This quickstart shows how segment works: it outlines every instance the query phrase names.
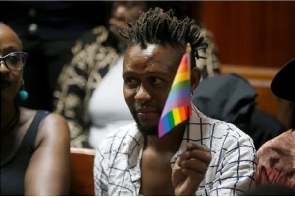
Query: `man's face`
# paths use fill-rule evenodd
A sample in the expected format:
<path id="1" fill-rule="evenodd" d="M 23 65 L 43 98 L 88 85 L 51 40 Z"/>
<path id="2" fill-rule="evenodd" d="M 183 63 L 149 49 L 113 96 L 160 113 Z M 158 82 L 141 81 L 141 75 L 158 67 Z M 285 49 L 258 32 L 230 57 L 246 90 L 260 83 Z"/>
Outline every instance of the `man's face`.
<path id="1" fill-rule="evenodd" d="M 124 82 L 123 91 L 125 100 L 141 132 L 147 135 L 158 135 L 158 123 L 176 73 L 181 58 L 184 53 L 184 49 L 179 47 L 175 48 L 169 45 L 163 45 L 149 44 L 146 49 L 141 49 L 137 44 L 127 49 L 125 56 L 123 68 L 123 76 Z"/>

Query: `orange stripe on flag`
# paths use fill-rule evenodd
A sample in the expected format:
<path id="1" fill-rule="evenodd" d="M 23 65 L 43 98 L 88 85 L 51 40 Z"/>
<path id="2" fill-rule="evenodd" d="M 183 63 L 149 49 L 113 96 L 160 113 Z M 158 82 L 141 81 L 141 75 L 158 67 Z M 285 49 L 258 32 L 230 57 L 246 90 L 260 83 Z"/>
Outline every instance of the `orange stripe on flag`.
<path id="1" fill-rule="evenodd" d="M 179 109 L 180 117 L 181 121 L 184 121 L 186 119 L 186 115 L 185 108 L 187 107 L 180 107 Z"/>

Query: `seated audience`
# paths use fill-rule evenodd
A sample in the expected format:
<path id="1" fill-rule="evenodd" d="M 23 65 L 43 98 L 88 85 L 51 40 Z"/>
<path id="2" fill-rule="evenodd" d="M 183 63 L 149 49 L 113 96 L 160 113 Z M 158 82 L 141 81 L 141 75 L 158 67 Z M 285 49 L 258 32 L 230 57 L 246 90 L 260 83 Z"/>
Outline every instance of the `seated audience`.
<path id="1" fill-rule="evenodd" d="M 127 22 L 132 23 L 137 20 L 141 13 L 149 8 L 159 4 L 164 7 L 172 6 L 175 7 L 180 3 L 170 2 L 166 3 L 143 1 L 116 1 L 112 3 L 112 10 L 109 22 L 109 27 L 99 26 L 95 28 L 90 32 L 85 33 L 73 49 L 73 58 L 71 62 L 65 66 L 58 80 L 57 90 L 54 93 L 55 104 L 55 111 L 65 117 L 69 123 L 71 135 L 71 146 L 76 147 L 96 147 L 107 134 L 115 128 L 134 121 L 129 113 L 124 101 L 121 89 L 123 82 L 121 74 L 123 66 L 123 59 L 126 48 L 126 40 L 122 39 L 118 32 L 127 26 Z M 197 64 L 201 71 L 203 79 L 209 77 L 219 74 L 219 61 L 211 32 L 205 28 L 201 28 L 201 33 L 204 37 L 209 48 L 200 50 L 200 55 L 206 57 L 206 59 L 198 59 Z M 178 15 L 183 15 L 182 11 L 177 10 Z"/>
<path id="2" fill-rule="evenodd" d="M 295 160 L 295 132 L 293 127 L 287 131 L 283 133 L 275 138 L 267 142 L 259 149 L 257 153 L 258 161 L 257 171 L 256 175 L 257 185 L 284 184 L 288 186 L 295 187 L 295 168 L 294 164 Z M 294 81 L 293 77 L 295 73 L 295 59 L 293 59 L 284 66 L 276 75 L 273 80 L 271 84 L 271 89 L 274 94 L 278 97 L 285 100 L 295 103 L 295 90 Z"/>
<path id="3" fill-rule="evenodd" d="M 192 104 L 192 116 L 187 120 L 179 124 L 163 137 L 158 138 L 158 124 L 175 75 L 187 43 L 191 43 L 192 53 L 192 61 L 190 91 L 192 92 L 198 85 L 201 77 L 200 70 L 196 65 L 194 59 L 199 57 L 198 49 L 204 46 L 204 39 L 200 34 L 200 29 L 193 20 L 186 18 L 181 20 L 174 16 L 172 11 L 165 12 L 159 8 L 147 10 L 135 23 L 122 31 L 122 37 L 127 39 L 128 44 L 123 63 L 123 91 L 125 101 L 135 121 L 112 132 L 102 141 L 97 150 L 94 165 L 94 172 L 95 194 L 115 196 L 122 195 L 154 195 L 158 196 L 165 195 L 242 195 L 255 186 L 254 175 L 256 167 L 256 152 L 251 138 L 232 124 L 210 118 L 203 114 Z"/>
<path id="4" fill-rule="evenodd" d="M 255 109 L 257 101 L 256 100 L 257 93 L 251 84 L 244 78 L 236 74 L 231 73 L 229 74 L 221 75 L 203 80 L 198 86 L 192 98 L 192 102 L 207 116 L 235 124 L 239 128 L 250 136 L 253 140 L 256 149 L 259 149 L 261 145 L 279 135 L 286 130 L 283 124 L 273 116 L 270 115 L 261 110 Z"/>
<path id="5" fill-rule="evenodd" d="M 28 195 L 39 195 L 43 196 L 52 195 L 68 195 L 70 181 L 69 177 L 70 163 L 70 142 L 69 129 L 66 120 L 60 115 L 41 110 L 34 110 L 17 106 L 15 101 L 19 95 L 22 100 L 28 97 L 27 93 L 24 89 L 23 70 L 28 54 L 22 51 L 22 43 L 19 37 L 10 27 L 3 23 L 0 23 L 0 63 L 1 85 L 1 183 L 1 195 L 7 196 Z"/>

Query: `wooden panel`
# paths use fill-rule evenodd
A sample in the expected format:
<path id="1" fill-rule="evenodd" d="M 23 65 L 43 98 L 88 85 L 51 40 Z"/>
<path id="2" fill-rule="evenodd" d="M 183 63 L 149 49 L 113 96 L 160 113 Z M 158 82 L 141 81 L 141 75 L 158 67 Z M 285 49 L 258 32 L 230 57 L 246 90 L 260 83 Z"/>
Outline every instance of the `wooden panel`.
<path id="1" fill-rule="evenodd" d="M 70 195 L 73 196 L 94 196 L 94 187 L 93 170 L 95 151 L 94 149 L 78 148 L 73 148 L 72 146 L 71 151 L 71 163 L 72 167 L 71 172 L 71 182 Z"/>
<path id="2" fill-rule="evenodd" d="M 226 64 L 257 66 L 279 68 L 295 56 L 295 1 L 289 1 L 228 1 L 224 2 L 201 1 L 202 10 L 201 19 L 203 23 L 208 29 L 212 31 L 220 54 L 221 63 Z"/>
<path id="3" fill-rule="evenodd" d="M 257 108 L 275 116 L 278 114 L 279 107 L 279 103 L 277 97 L 272 94 L 270 87 L 271 82 L 273 78 L 278 71 L 280 69 L 264 68 L 258 67 L 254 68 L 250 66 L 230 65 L 222 65 L 221 70 L 223 74 L 230 73 L 235 73 L 246 78 L 256 91 L 258 95 L 257 99 L 258 103 Z"/>

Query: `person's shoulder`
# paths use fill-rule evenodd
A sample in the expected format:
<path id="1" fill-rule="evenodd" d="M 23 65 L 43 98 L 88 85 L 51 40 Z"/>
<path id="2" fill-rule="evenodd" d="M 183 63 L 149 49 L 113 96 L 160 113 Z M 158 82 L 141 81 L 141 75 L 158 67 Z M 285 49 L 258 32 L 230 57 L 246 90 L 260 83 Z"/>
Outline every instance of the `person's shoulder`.
<path id="1" fill-rule="evenodd" d="M 266 155 L 263 153 L 266 153 L 270 151 L 282 149 L 288 149 L 294 146 L 293 143 L 294 142 L 292 134 L 292 129 L 290 129 L 277 136 L 270 140 L 269 140 L 262 145 L 258 150 L 257 153 L 259 157 L 262 155 L 267 156 L 267 153 Z"/>
<path id="2" fill-rule="evenodd" d="M 97 26 L 83 33 L 82 34 L 79 39 L 83 40 L 85 41 L 90 40 L 94 42 L 96 37 L 99 36 L 107 35 L 109 32 L 109 31 L 105 26 L 101 25 Z"/>
<path id="3" fill-rule="evenodd" d="M 193 111 L 194 111 L 191 122 L 193 124 L 197 124 L 201 123 L 202 127 L 206 128 L 206 132 L 208 135 L 219 136 L 218 139 L 222 136 L 233 137 L 237 139 L 242 137 L 249 138 L 250 138 L 248 135 L 241 130 L 235 125 L 231 123 L 210 117 L 206 115 L 202 112 L 195 106 L 193 106 Z"/>
<path id="4" fill-rule="evenodd" d="M 57 113 L 41 110 L 44 111 L 43 116 L 40 126 L 40 130 L 46 137 L 50 137 L 56 138 L 54 137 L 65 138 L 63 137 L 68 138 L 69 136 L 69 127 L 67 122 L 65 118 Z"/>
<path id="5" fill-rule="evenodd" d="M 247 144 L 254 147 L 253 141 L 251 137 L 240 129 L 235 125 L 234 124 L 219 120 L 214 119 L 207 117 L 207 118 L 211 120 L 211 125 L 210 123 L 211 129 L 211 134 L 214 139 L 222 139 L 222 140 L 225 145 L 228 144 L 238 144 L 236 143 L 243 144 Z"/>
<path id="6" fill-rule="evenodd" d="M 51 126 L 67 125 L 67 122 L 65 118 L 61 115 L 57 113 L 43 110 L 41 111 L 44 111 L 44 115 L 47 114 L 49 114 L 45 117 L 44 122 L 46 119 L 47 123 L 53 123 L 51 124 L 55 123 L 59 125 L 53 125 Z"/>
<path id="7" fill-rule="evenodd" d="M 109 37 L 110 32 L 109 31 L 105 26 L 99 25 L 101 26 L 97 26 L 92 29 L 85 32 L 76 40 L 76 44 L 72 49 L 73 53 L 76 54 L 82 50 L 84 48 L 90 47 L 95 44 L 95 45 L 97 44 L 99 46 L 105 42 L 106 42 Z"/>
<path id="8" fill-rule="evenodd" d="M 69 127 L 67 122 L 64 117 L 56 113 L 45 110 L 38 110 L 21 107 L 20 108 L 20 114 L 21 112 L 20 122 L 25 124 L 28 123 L 32 125 L 34 120 L 38 120 L 40 122 L 36 122 L 38 125 L 38 133 L 36 137 L 36 141 L 37 147 L 43 142 L 50 142 L 51 144 L 55 144 L 59 142 L 64 144 L 67 145 L 67 143 L 65 143 L 70 141 L 70 136 Z M 44 143 L 47 144 L 49 143 Z"/>

